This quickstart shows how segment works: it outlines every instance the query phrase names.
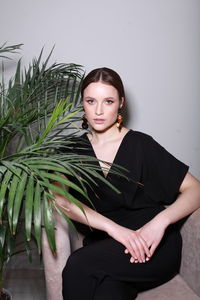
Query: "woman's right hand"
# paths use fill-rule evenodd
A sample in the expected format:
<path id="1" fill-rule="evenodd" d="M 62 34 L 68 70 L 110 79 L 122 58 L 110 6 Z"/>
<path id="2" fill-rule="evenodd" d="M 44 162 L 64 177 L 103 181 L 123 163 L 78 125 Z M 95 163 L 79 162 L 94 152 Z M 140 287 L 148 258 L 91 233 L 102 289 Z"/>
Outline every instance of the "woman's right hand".
<path id="1" fill-rule="evenodd" d="M 143 263 L 150 259 L 151 254 L 149 249 L 145 241 L 141 236 L 139 232 L 126 228 L 115 223 L 114 222 L 107 232 L 109 235 L 117 241 L 124 245 L 125 249 L 126 249 L 125 253 L 130 253 L 131 257 L 130 261 L 131 263 L 136 262 Z"/>

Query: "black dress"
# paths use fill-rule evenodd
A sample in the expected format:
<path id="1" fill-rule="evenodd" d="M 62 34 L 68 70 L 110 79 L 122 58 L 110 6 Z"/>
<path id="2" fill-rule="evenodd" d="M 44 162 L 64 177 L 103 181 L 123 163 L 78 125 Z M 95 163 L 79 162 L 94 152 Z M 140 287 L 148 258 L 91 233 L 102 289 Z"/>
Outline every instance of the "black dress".
<path id="1" fill-rule="evenodd" d="M 136 296 L 138 290 L 151 288 L 165 282 L 175 275 L 179 269 L 181 257 L 181 237 L 176 224 L 168 227 L 162 240 L 149 262 L 134 264 L 130 264 L 130 256 L 124 254 L 124 246 L 113 239 L 105 233 L 97 230 L 94 230 L 87 235 L 84 241 L 84 246 L 71 254 L 63 271 L 63 295 L 65 300 L 78 300 L 82 299 L 87 300 L 113 300 L 133 300 Z M 132 181 L 118 176 L 112 173 L 112 166 L 106 178 L 122 192 L 118 194 L 99 180 L 98 187 L 88 188 L 88 194 L 98 212 L 119 224 L 134 230 L 138 229 L 150 220 L 168 205 L 174 202 L 179 192 L 179 188 L 189 168 L 174 157 L 155 141 L 152 137 L 140 132 L 129 130 L 124 137 L 114 159 L 114 163 L 123 166 L 126 170 L 122 171 L 126 175 L 141 184 L 137 184 Z M 86 134 L 81 137 L 88 145 L 87 151 L 81 154 L 95 155 L 93 148 Z M 90 206 L 86 200 L 79 197 L 79 200 Z"/>

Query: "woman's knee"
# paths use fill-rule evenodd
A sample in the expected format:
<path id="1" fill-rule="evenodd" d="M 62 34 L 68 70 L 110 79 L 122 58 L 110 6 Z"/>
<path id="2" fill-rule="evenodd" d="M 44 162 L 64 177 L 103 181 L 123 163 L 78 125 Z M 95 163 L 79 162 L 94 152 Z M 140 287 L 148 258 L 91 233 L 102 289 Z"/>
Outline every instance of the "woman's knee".
<path id="1" fill-rule="evenodd" d="M 86 257 L 84 252 L 83 250 L 82 252 L 83 248 L 77 250 L 70 255 L 64 268 L 62 274 L 63 279 L 64 283 L 69 278 L 75 277 L 76 278 L 81 278 L 84 276 L 88 276 L 90 272 L 89 270 L 91 270 L 90 264 L 90 259 Z"/>
<path id="2" fill-rule="evenodd" d="M 76 250 L 78 251 L 73 252 L 69 257 L 66 264 L 64 270 L 62 271 L 67 271 L 72 269 L 73 271 L 75 268 L 77 272 L 80 267 L 81 267 L 84 262 L 85 261 L 82 261 L 81 255 L 80 251 Z"/>

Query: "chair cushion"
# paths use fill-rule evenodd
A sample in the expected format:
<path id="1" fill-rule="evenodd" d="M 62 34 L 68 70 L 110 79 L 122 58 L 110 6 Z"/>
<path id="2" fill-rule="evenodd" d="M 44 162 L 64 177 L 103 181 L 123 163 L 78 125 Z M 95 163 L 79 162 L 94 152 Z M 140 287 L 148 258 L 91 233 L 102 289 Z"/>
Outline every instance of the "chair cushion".
<path id="1" fill-rule="evenodd" d="M 152 300 L 150 299 L 157 300 L 200 300 L 200 296 L 199 298 L 195 293 L 186 283 L 182 278 L 180 275 L 176 275 L 173 279 L 166 283 L 160 286 L 155 288 L 138 294 L 137 300 Z"/>

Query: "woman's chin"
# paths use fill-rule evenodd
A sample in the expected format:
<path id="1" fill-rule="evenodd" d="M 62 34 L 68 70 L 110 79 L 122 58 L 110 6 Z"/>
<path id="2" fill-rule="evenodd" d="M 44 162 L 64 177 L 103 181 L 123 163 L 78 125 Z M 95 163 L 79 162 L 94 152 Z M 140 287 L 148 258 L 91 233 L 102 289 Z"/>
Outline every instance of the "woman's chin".
<path id="1" fill-rule="evenodd" d="M 114 123 L 106 126 L 104 125 L 106 124 L 94 124 L 96 125 L 92 126 L 92 130 L 93 130 L 99 133 L 103 133 L 107 131 L 113 127 L 117 125 Z"/>

